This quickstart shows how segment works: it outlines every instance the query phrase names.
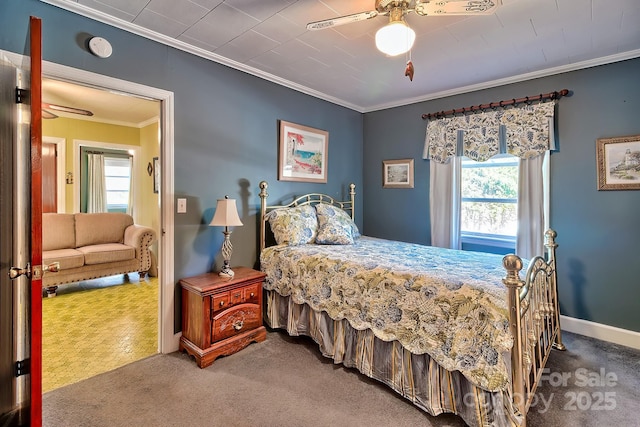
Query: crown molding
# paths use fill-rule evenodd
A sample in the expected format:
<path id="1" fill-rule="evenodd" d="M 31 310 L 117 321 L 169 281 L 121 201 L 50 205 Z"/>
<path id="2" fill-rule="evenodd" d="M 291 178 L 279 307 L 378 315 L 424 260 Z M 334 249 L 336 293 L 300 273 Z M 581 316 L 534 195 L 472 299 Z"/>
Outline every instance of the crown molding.
<path id="1" fill-rule="evenodd" d="M 608 64 L 636 58 L 640 56 L 640 49 L 629 51 L 607 56 L 565 65 L 541 70 L 510 77 L 457 88 L 426 95 L 409 99 L 405 99 L 392 103 L 381 104 L 367 108 L 362 112 L 369 112 L 408 105 L 431 100 L 452 96 L 471 92 L 535 79 L 554 75 Z"/>
<path id="2" fill-rule="evenodd" d="M 640 57 L 640 49 L 625 52 L 570 64 L 545 69 L 510 77 L 423 95 L 418 97 L 403 99 L 388 103 L 369 106 L 356 105 L 266 72 L 167 36 L 138 26 L 132 23 L 90 8 L 71 0 L 40 0 L 40 1 L 75 13 L 140 36 L 195 55 L 263 79 L 294 90 L 362 113 L 370 112 L 413 104 L 490 88 L 593 67 Z"/>
<path id="3" fill-rule="evenodd" d="M 362 113 L 362 107 L 328 95 L 307 87 L 255 68 L 246 65 L 206 50 L 189 44 L 157 32 L 146 29 L 127 21 L 112 16 L 69 0 L 40 0 L 40 1 L 103 23 L 180 50 L 229 67 L 297 91 Z"/>

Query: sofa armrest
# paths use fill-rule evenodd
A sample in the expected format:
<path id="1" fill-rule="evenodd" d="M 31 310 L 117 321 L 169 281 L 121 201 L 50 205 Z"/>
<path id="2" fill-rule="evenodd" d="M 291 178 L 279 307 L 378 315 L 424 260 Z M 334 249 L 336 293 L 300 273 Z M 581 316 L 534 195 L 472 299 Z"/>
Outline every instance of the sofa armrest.
<path id="1" fill-rule="evenodd" d="M 126 227 L 124 235 L 124 244 L 135 248 L 136 253 L 136 257 L 139 263 L 138 272 L 147 272 L 151 267 L 151 260 L 150 247 L 156 239 L 156 233 L 152 228 L 135 224 Z"/>

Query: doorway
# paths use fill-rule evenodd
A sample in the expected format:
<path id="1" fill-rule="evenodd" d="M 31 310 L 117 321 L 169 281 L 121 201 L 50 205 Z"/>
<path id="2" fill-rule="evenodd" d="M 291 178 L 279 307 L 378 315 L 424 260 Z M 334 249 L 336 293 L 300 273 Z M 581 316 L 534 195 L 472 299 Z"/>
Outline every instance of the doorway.
<path id="1" fill-rule="evenodd" d="M 160 211 L 159 194 L 154 193 L 153 177 L 146 167 L 156 157 L 160 156 L 160 101 L 49 78 L 43 77 L 43 180 L 43 211 L 63 213 L 91 212 L 87 207 L 87 155 L 99 157 L 104 164 L 99 168 L 106 192 L 103 209 L 128 213 L 133 217 L 135 224 L 152 228 L 160 236 Z M 46 298 L 43 302 L 43 393 L 152 355 L 159 351 L 158 330 L 158 289 L 159 279 L 156 266 L 159 244 L 156 240 L 152 249 L 152 269 L 149 277 L 135 273 L 62 285 L 48 296 L 59 295 L 56 299 Z M 109 165 L 112 157 L 124 165 Z"/>
<path id="2" fill-rule="evenodd" d="M 159 286 L 159 322 L 158 347 L 162 353 L 177 352 L 180 334 L 176 333 L 174 265 L 174 214 L 175 210 L 174 187 L 174 162 L 173 158 L 174 142 L 174 93 L 165 90 L 126 81 L 45 61 L 42 61 L 43 76 L 50 78 L 137 96 L 160 101 L 161 115 L 159 133 L 162 139 L 159 165 L 163 172 L 159 175 L 160 179 L 159 190 L 160 227 L 158 259 L 158 273 L 162 280 Z M 6 58 L 8 62 L 15 64 L 29 63 L 28 57 L 16 53 L 0 50 L 0 57 Z M 15 340 L 22 337 L 13 330 L 11 334 Z"/>
<path id="3" fill-rule="evenodd" d="M 168 91 L 102 75 L 58 64 L 43 61 L 42 68 L 45 77 L 61 81 L 70 82 L 89 87 L 106 89 L 112 92 L 133 95 L 138 97 L 160 101 L 161 109 L 159 132 L 161 140 L 159 166 L 162 171 L 160 175 L 159 196 L 160 221 L 159 225 L 158 274 L 160 279 L 159 290 L 159 348 L 161 353 L 170 353 L 178 350 L 180 333 L 176 331 L 174 261 L 174 215 L 175 210 L 174 177 L 174 94 Z M 1 52 L 10 57 L 14 56 L 16 61 L 20 61 L 21 56 L 8 52 Z"/>

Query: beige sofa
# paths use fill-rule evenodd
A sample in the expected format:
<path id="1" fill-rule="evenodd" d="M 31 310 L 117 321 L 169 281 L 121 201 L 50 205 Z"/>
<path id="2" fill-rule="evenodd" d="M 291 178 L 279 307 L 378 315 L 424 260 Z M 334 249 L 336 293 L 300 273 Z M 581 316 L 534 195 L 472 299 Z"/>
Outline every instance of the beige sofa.
<path id="1" fill-rule="evenodd" d="M 52 213 L 44 213 L 43 218 L 43 264 L 47 265 L 56 262 L 60 263 L 60 272 L 46 272 L 43 277 L 43 288 L 48 288 L 48 293 L 54 293 L 56 285 L 133 272 L 138 272 L 143 278 L 151 267 L 151 254 L 149 248 L 156 238 L 155 231 L 151 228 L 134 224 L 132 217 L 124 213 L 78 213 L 74 214 Z"/>

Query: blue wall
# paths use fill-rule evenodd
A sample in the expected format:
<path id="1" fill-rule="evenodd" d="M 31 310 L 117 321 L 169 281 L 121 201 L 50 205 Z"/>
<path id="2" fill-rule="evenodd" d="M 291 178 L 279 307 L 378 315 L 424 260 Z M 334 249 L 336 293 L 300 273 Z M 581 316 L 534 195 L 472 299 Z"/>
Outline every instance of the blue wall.
<path id="1" fill-rule="evenodd" d="M 640 59 L 632 60 L 381 111 L 362 114 L 343 108 L 34 0 L 3 0 L 0 4 L 0 49 L 21 53 L 25 44 L 29 14 L 43 18 L 43 51 L 45 60 L 175 92 L 175 197 L 187 197 L 189 214 L 175 216 L 175 273 L 178 278 L 209 271 L 223 239 L 219 229 L 207 227 L 217 199 L 227 194 L 237 199 L 244 226 L 236 228 L 232 237 L 234 248 L 233 264 L 252 265 L 256 260 L 256 214 L 259 180 L 269 180 L 270 200 L 311 191 L 324 192 L 342 199 L 346 195 L 349 181 L 357 184 L 357 222 L 365 234 L 429 244 L 429 162 L 421 159 L 425 129 L 421 114 L 569 88 L 574 96 L 561 99 L 556 113 L 560 150 L 552 155 L 551 224 L 558 232 L 558 271 L 562 314 L 640 332 L 640 262 L 638 218 L 640 211 L 640 191 L 596 191 L 595 142 L 597 138 L 640 134 Z M 329 172 L 327 185 L 277 182 L 277 119 L 295 122 L 329 131 Z M 382 163 L 383 159 L 415 158 L 415 189 L 382 189 Z M 111 41 L 115 53 L 105 61 L 86 52 L 86 39 L 97 34 Z"/>
<path id="2" fill-rule="evenodd" d="M 20 53 L 24 50 L 30 14 L 43 19 L 43 60 L 175 92 L 175 197 L 187 197 L 188 214 L 175 214 L 175 279 L 211 271 L 219 253 L 223 237 L 221 227 L 208 227 L 218 198 L 228 195 L 238 199 L 238 207 L 244 226 L 235 228 L 232 237 L 234 248 L 232 264 L 253 266 L 257 259 L 257 223 L 256 212 L 259 208 L 258 185 L 261 180 L 269 181 L 270 201 L 275 203 L 279 198 L 313 191 L 327 193 L 340 199 L 348 197 L 348 182 L 354 182 L 358 192 L 362 183 L 362 114 L 281 86 L 230 68 L 34 0 L 3 0 L 0 4 L 0 49 Z M 285 120 L 329 131 L 328 184 L 277 182 L 277 140 L 279 119 Z M 114 51 L 109 59 L 100 59 L 90 54 L 84 46 L 90 36 L 100 36 L 110 40 Z M 355 209 L 362 213 L 361 200 Z"/>
<path id="3" fill-rule="evenodd" d="M 364 234 L 430 244 L 429 187 L 429 162 L 422 159 L 426 123 L 421 118 L 422 114 L 538 94 L 566 88 L 573 92 L 572 96 L 560 99 L 557 109 L 557 130 L 559 150 L 551 155 L 551 225 L 558 233 L 558 281 L 562 314 L 640 332 L 640 191 L 598 191 L 596 169 L 596 139 L 640 134 L 640 59 L 626 61 L 406 106 L 364 114 Z M 415 158 L 415 189 L 382 189 L 382 160 L 398 158 Z M 426 74 L 415 78 L 430 78 Z"/>

